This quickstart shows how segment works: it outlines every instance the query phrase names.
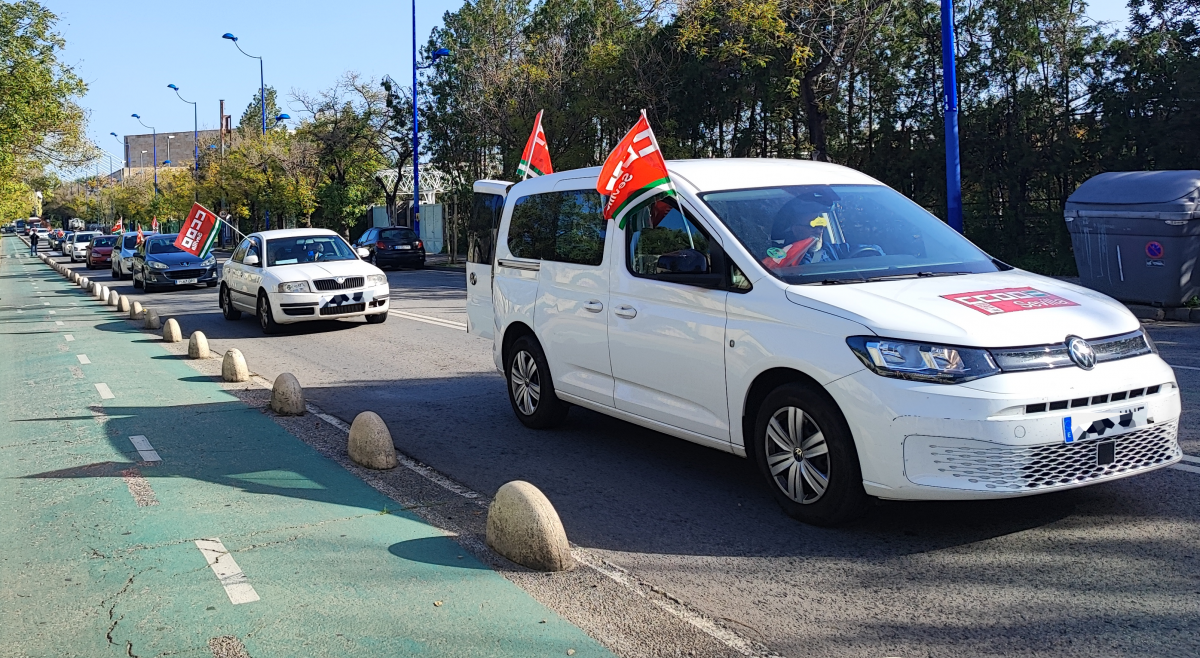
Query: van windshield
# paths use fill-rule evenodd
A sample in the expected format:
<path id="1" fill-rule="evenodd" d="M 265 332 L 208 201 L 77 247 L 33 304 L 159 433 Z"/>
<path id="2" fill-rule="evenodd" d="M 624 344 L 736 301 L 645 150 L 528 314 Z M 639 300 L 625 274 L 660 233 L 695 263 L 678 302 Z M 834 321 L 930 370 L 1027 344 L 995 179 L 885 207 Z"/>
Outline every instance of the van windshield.
<path id="1" fill-rule="evenodd" d="M 699 196 L 770 274 L 791 284 L 850 283 L 896 277 L 989 272 L 1001 269 L 994 260 L 936 217 L 891 188 L 880 185 L 799 185 L 711 192 Z"/>

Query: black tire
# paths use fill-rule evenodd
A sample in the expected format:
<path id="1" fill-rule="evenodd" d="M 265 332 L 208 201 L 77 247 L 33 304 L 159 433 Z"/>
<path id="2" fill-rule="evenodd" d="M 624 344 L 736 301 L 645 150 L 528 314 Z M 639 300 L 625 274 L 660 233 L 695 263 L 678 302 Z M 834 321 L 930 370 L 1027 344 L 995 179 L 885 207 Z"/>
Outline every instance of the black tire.
<path id="1" fill-rule="evenodd" d="M 382 313 L 365 315 L 366 322 L 370 324 L 380 324 L 385 323 L 388 317 L 388 312 Z"/>
<path id="2" fill-rule="evenodd" d="M 280 327 L 273 318 L 269 300 L 265 294 L 260 292 L 257 304 L 257 311 L 256 315 L 260 326 L 264 334 L 273 334 L 278 332 Z"/>
<path id="3" fill-rule="evenodd" d="M 224 318 L 229 321 L 236 321 L 240 319 L 242 312 L 233 306 L 230 299 L 231 294 L 228 288 L 223 285 L 220 290 L 219 295 L 219 304 Z"/>
<path id="4" fill-rule="evenodd" d="M 548 429 L 561 424 L 566 417 L 570 406 L 557 397 L 546 358 L 538 341 L 533 336 L 527 335 L 516 340 L 508 352 L 505 372 L 510 403 L 518 419 L 526 426 L 532 429 Z"/>
<path id="5" fill-rule="evenodd" d="M 759 409 L 752 441 L 753 457 L 771 492 L 788 515 L 802 522 L 819 526 L 834 526 L 853 520 L 866 511 L 869 499 L 863 488 L 860 464 L 853 438 L 843 414 L 828 393 L 815 384 L 796 382 L 781 386 L 768 395 Z M 772 467 L 779 470 L 772 474 Z"/>

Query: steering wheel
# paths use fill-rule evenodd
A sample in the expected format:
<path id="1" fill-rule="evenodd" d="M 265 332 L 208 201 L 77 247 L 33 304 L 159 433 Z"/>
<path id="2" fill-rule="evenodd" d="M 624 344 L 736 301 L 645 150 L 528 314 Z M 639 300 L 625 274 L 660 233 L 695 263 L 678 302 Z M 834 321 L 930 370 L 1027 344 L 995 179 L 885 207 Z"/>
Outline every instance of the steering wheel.
<path id="1" fill-rule="evenodd" d="M 849 257 L 852 258 L 871 257 L 884 255 L 880 248 L 873 246 L 860 246 L 851 252 Z"/>

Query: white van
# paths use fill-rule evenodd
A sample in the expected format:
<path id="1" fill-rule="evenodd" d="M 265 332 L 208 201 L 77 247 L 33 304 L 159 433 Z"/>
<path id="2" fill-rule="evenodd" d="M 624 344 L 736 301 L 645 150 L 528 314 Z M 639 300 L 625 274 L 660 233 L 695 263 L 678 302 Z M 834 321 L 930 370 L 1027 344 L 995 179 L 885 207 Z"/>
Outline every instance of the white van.
<path id="1" fill-rule="evenodd" d="M 531 428 L 551 428 L 575 404 L 680 438 L 754 459 L 779 503 L 795 518 L 815 524 L 835 524 L 859 514 L 870 497 L 911 500 L 996 498 L 1034 494 L 1107 481 L 1161 468 L 1182 459 L 1177 440 L 1180 401 L 1176 378 L 1138 322 L 1122 305 L 1094 291 L 1013 268 L 994 259 L 905 197 L 862 173 L 835 165 L 803 161 L 729 159 L 667 162 L 678 198 L 663 200 L 629 218 L 624 229 L 601 218 L 602 198 L 594 191 L 599 168 L 562 172 L 517 183 L 477 181 L 467 276 L 469 332 L 493 339 L 495 363 L 507 376 L 510 401 L 518 419 Z"/>

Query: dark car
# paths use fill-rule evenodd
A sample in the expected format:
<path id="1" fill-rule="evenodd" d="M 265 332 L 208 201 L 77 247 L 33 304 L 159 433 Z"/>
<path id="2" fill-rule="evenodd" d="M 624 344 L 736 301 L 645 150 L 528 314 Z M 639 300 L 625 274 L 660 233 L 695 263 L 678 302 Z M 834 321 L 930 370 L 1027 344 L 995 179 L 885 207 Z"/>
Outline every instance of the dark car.
<path id="1" fill-rule="evenodd" d="M 357 248 L 366 248 L 370 253 L 365 259 L 380 268 L 397 267 L 424 268 L 425 254 L 423 243 L 412 229 L 405 227 L 375 227 L 367 230 L 354 245 Z"/>
<path id="2" fill-rule="evenodd" d="M 157 234 L 145 238 L 144 242 L 133 252 L 131 269 L 134 287 L 150 292 L 155 288 L 203 284 L 209 287 L 215 286 L 218 280 L 218 275 L 215 256 L 211 254 L 201 259 L 175 246 L 176 234 Z"/>
<path id="3" fill-rule="evenodd" d="M 85 262 L 87 269 L 94 269 L 99 268 L 111 263 L 111 254 L 119 239 L 119 236 L 113 235 L 101 235 L 93 238 L 88 245 L 85 255 Z"/>

